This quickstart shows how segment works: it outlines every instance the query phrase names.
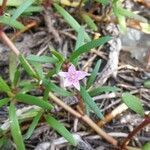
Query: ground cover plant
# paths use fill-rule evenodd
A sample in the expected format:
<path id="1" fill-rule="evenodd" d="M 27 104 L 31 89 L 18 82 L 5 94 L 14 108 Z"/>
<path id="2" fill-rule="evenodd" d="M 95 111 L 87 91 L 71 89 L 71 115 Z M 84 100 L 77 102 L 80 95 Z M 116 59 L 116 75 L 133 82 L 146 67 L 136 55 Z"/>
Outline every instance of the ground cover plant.
<path id="1" fill-rule="evenodd" d="M 149 137 L 150 139 L 149 128 L 150 118 L 149 114 L 150 88 L 148 73 L 149 73 L 149 50 L 147 53 L 148 57 L 145 68 L 137 69 L 131 66 L 122 67 L 119 63 L 119 56 L 121 48 L 120 34 L 126 34 L 128 26 L 139 30 L 144 33 L 150 33 L 150 26 L 147 18 L 130 10 L 124 8 L 124 2 L 119 0 L 97 0 L 93 1 L 87 0 L 71 1 L 67 0 L 61 1 L 41 0 L 0 0 L 0 34 L 1 40 L 5 46 L 9 47 L 8 71 L 0 76 L 0 106 L 2 114 L 5 114 L 0 124 L 0 149 L 16 149 L 20 150 L 29 149 L 40 149 L 39 144 L 42 143 L 46 148 L 42 147 L 41 149 L 96 149 L 96 147 L 107 149 L 144 149 L 148 150 L 150 147 Z M 35 46 L 31 47 L 35 50 L 31 53 L 26 46 L 23 51 L 15 46 L 15 42 L 23 35 L 28 32 L 34 34 L 39 33 Z M 121 129 L 127 134 L 120 134 L 122 138 L 119 138 L 120 129 L 114 126 L 122 126 L 117 121 L 118 117 L 123 118 L 126 125 Z M 96 143 L 92 140 L 88 142 L 83 138 L 94 134 L 98 135 Z M 125 119 L 128 112 L 130 118 L 135 115 L 138 121 L 137 125 L 133 119 Z M 142 140 L 133 138 L 140 132 L 143 136 Z M 139 5 L 149 8 L 148 3 L 139 1 Z M 46 136 L 44 132 L 44 128 L 49 132 Z M 68 38 L 61 38 L 60 34 L 62 34 Z M 123 75 L 118 71 L 123 69 Z M 129 125 L 129 131 L 125 130 Z M 104 9 L 101 13 L 100 8 Z M 119 101 L 115 100 L 119 97 Z M 46 26 L 46 33 L 44 30 Z"/>

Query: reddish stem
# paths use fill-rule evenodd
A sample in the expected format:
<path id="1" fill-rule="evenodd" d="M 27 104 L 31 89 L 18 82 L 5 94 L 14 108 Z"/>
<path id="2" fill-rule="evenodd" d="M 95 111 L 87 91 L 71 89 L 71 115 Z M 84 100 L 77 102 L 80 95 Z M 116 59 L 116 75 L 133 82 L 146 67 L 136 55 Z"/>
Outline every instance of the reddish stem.
<path id="1" fill-rule="evenodd" d="M 7 0 L 3 0 L 2 5 L 1 7 L 0 5 L 0 15 L 1 17 L 4 13 L 5 8 L 6 6 Z"/>
<path id="2" fill-rule="evenodd" d="M 150 123 L 150 117 L 148 116 L 146 116 L 146 117 L 142 123 L 140 124 L 130 133 L 128 135 L 123 142 L 121 146 L 122 149 L 126 147 L 126 146 L 135 134 L 137 134 L 137 132 L 138 132 L 143 128 Z"/>

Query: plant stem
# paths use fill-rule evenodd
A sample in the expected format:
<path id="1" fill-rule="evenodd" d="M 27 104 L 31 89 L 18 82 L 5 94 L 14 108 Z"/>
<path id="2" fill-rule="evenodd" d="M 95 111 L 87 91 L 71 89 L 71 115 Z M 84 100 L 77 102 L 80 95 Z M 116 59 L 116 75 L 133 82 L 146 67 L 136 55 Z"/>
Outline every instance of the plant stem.
<path id="1" fill-rule="evenodd" d="M 140 124 L 130 133 L 128 135 L 125 139 L 121 145 L 121 148 L 127 147 L 126 146 L 135 134 L 137 134 L 137 132 L 138 132 L 147 125 L 150 124 L 150 117 L 148 117 L 150 116 L 146 117 L 142 123 Z"/>
<path id="2" fill-rule="evenodd" d="M 18 56 L 19 56 L 20 52 L 19 51 L 15 46 L 13 43 L 5 33 L 1 30 L 0 31 L 0 36 L 2 39 L 11 50 Z"/>
<path id="3" fill-rule="evenodd" d="M 78 118 L 81 119 L 86 123 L 94 130 L 102 137 L 110 143 L 115 146 L 117 146 L 117 140 L 116 140 L 101 129 L 97 124 L 92 121 L 94 120 L 92 120 L 86 115 L 82 115 L 74 110 L 69 106 L 65 104 L 65 103 L 50 92 L 49 93 L 49 97 L 57 104 L 73 115 Z"/>

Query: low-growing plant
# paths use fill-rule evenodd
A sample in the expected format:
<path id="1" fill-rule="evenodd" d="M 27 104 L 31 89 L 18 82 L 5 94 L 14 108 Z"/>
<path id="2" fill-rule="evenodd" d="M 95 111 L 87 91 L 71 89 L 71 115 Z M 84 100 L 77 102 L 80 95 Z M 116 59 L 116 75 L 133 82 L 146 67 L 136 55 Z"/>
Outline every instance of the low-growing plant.
<path id="1" fill-rule="evenodd" d="M 105 118 L 100 108 L 93 99 L 93 97 L 105 92 L 115 92 L 120 91 L 120 88 L 108 86 L 98 87 L 93 86 L 101 65 L 101 60 L 97 61 L 93 70 L 91 73 L 86 72 L 78 69 L 78 61 L 80 60 L 80 56 L 84 53 L 88 53 L 92 49 L 103 45 L 112 39 L 110 36 L 104 36 L 98 39 L 92 40 L 83 27 L 63 8 L 56 3 L 52 4 L 57 11 L 61 14 L 68 23 L 78 34 L 75 47 L 71 54 L 66 58 L 56 50 L 50 49 L 50 55 L 41 55 L 43 56 L 31 55 L 25 56 L 21 54 L 2 30 L 0 30 L 0 36 L 10 48 L 13 52 L 10 57 L 9 68 L 9 74 L 10 84 L 0 76 L 0 92 L 5 93 L 5 96 L 0 101 L 0 108 L 4 106 L 8 108 L 8 119 L 0 127 L 0 148 L 10 137 L 9 131 L 11 131 L 11 135 L 16 146 L 16 149 L 21 150 L 25 149 L 24 141 L 30 138 L 39 122 L 44 120 L 48 125 L 54 129 L 74 146 L 76 146 L 77 142 L 72 135 L 60 121 L 58 121 L 54 115 L 54 104 L 50 99 L 76 117 L 84 121 L 96 131 L 96 132 L 113 145 L 117 146 L 117 141 L 98 127 L 86 114 L 93 112 L 96 114 L 99 119 L 104 120 Z M 19 6 L 13 12 L 11 16 L 2 15 L 0 18 L 0 23 L 23 30 L 24 26 L 21 22 L 17 21 L 18 17 L 26 12 L 34 12 L 30 7 L 34 8 L 35 12 L 43 10 L 43 7 L 35 6 L 35 0 L 30 1 L 29 0 L 19 5 L 17 5 L 16 1 L 8 1 L 10 5 Z M 122 100 L 130 109 L 144 117 L 144 110 L 138 98 L 128 93 L 123 93 Z M 72 96 L 76 96 L 78 100 L 78 104 L 80 111 L 72 108 L 60 100 L 60 97 L 70 97 Z M 127 12 L 124 9 L 118 8 L 117 1 L 114 1 L 114 12 L 119 13 Z M 22 128 L 22 123 L 30 119 L 31 123 L 26 130 Z M 45 70 L 42 65 L 46 63 L 51 64 L 52 68 L 49 70 Z M 24 103 L 26 109 L 17 110 L 17 107 L 20 103 Z M 42 94 L 39 96 L 34 95 L 33 92 L 40 90 Z M 63 78 L 63 83 L 64 87 L 60 87 L 59 78 Z M 21 77 L 25 70 L 28 80 Z M 95 30 L 97 30 L 95 25 L 91 21 L 91 27 Z M 85 20 L 90 20 L 91 18 L 84 16 Z M 86 82 L 80 81 L 84 78 L 87 78 Z M 102 0 L 100 0 L 103 4 L 107 4 Z M 87 111 L 85 113 L 85 107 Z M 147 124 L 146 122 L 143 126 Z"/>

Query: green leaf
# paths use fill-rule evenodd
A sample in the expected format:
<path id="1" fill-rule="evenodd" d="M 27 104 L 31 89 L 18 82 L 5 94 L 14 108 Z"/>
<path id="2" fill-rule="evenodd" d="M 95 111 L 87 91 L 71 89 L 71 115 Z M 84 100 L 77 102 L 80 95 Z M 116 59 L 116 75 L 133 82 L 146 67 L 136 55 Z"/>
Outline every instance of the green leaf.
<path id="1" fill-rule="evenodd" d="M 109 2 L 109 0 L 94 0 L 97 1 L 99 3 L 104 4 L 102 5 L 107 5 Z"/>
<path id="2" fill-rule="evenodd" d="M 116 87 L 106 86 L 99 86 L 101 87 L 97 87 L 90 90 L 89 93 L 92 97 L 99 95 L 103 93 L 110 92 L 115 92 L 120 91 L 120 89 Z"/>
<path id="3" fill-rule="evenodd" d="M 86 14 L 82 14 L 82 16 L 87 25 L 94 31 L 97 31 L 98 29 L 97 25 L 95 24 L 91 17 Z"/>
<path id="4" fill-rule="evenodd" d="M 55 92 L 60 95 L 63 96 L 70 96 L 73 94 L 61 88 L 55 84 L 49 81 L 50 80 L 43 79 L 43 85 L 51 91 Z"/>
<path id="5" fill-rule="evenodd" d="M 53 50 L 55 49 L 51 50 L 51 52 L 56 58 L 62 62 L 65 60 L 64 56 L 55 50 Z"/>
<path id="6" fill-rule="evenodd" d="M 75 50 L 76 50 L 84 44 L 85 35 L 84 34 L 85 30 L 84 32 L 84 27 L 80 27 L 79 31 L 78 32 L 77 40 L 76 41 Z"/>
<path id="7" fill-rule="evenodd" d="M 8 25 L 12 27 L 17 29 L 24 30 L 25 26 L 21 23 L 17 21 L 12 19 L 11 17 L 7 16 L 0 16 L 0 23 L 6 25 Z"/>
<path id="8" fill-rule="evenodd" d="M 0 91 L 8 93 L 9 92 L 11 92 L 11 90 L 9 86 L 7 84 L 2 78 L 0 75 Z"/>
<path id="9" fill-rule="evenodd" d="M 31 6 L 27 8 L 23 13 L 29 13 L 40 12 L 45 9 L 41 6 Z"/>
<path id="10" fill-rule="evenodd" d="M 80 47 L 75 51 L 71 54 L 70 59 L 71 62 L 75 59 L 82 54 L 86 52 L 89 52 L 91 49 L 102 45 L 109 41 L 111 38 L 110 36 L 106 36 L 95 40 L 91 40 L 93 41 L 87 43 Z"/>
<path id="11" fill-rule="evenodd" d="M 150 80 L 146 80 L 145 82 L 144 80 L 144 87 L 150 89 Z"/>
<path id="12" fill-rule="evenodd" d="M 20 126 L 19 128 L 19 123 L 17 118 L 16 111 L 15 107 L 13 103 L 11 103 L 9 109 L 9 113 L 10 127 L 12 136 L 14 141 L 16 145 L 16 149 L 19 150 L 25 150 L 25 148 L 23 140 L 21 133 Z"/>
<path id="13" fill-rule="evenodd" d="M 0 148 L 5 144 L 6 140 L 6 139 L 7 138 L 3 137 L 1 138 L 0 139 Z"/>
<path id="14" fill-rule="evenodd" d="M 21 74 L 19 69 L 17 69 L 14 76 L 13 85 L 16 86 L 17 86 L 18 83 L 20 79 L 20 76 Z"/>
<path id="15" fill-rule="evenodd" d="M 119 14 L 123 16 L 128 17 L 133 19 L 138 20 L 142 22 L 147 22 L 147 20 L 143 17 L 132 12 L 128 10 L 121 7 L 117 7 L 117 10 L 118 14 Z"/>
<path id="16" fill-rule="evenodd" d="M 142 148 L 142 150 L 150 150 L 150 141 L 145 144 L 144 145 Z"/>
<path id="17" fill-rule="evenodd" d="M 98 72 L 101 65 L 101 60 L 97 61 L 97 62 L 93 71 L 92 72 L 92 73 L 87 82 L 87 88 L 90 88 L 91 84 L 92 85 L 96 78 Z"/>
<path id="18" fill-rule="evenodd" d="M 29 63 L 23 55 L 19 55 L 19 59 L 21 64 L 22 64 L 23 67 L 29 75 L 33 77 L 37 77 L 37 75 L 35 71 L 33 69 Z"/>
<path id="19" fill-rule="evenodd" d="M 95 113 L 100 119 L 104 118 L 104 117 L 100 110 L 96 104 L 93 100 L 91 96 L 89 94 L 84 87 L 81 86 L 81 88 L 80 93 L 85 103 L 89 105 L 89 106 Z"/>
<path id="20" fill-rule="evenodd" d="M 46 56 L 42 55 L 44 56 L 31 55 L 27 56 L 26 60 L 27 59 L 29 61 L 31 61 L 41 63 L 57 63 L 58 60 L 52 57 Z"/>
<path id="21" fill-rule="evenodd" d="M 8 101 L 9 103 L 9 98 L 3 98 L 5 99 L 1 99 L 0 102 L 0 108 L 5 105 L 7 105 Z"/>
<path id="22" fill-rule="evenodd" d="M 9 76 L 12 83 L 13 83 L 15 75 L 15 73 L 17 69 L 17 59 L 16 55 L 12 52 L 10 52 L 9 61 Z"/>
<path id="23" fill-rule="evenodd" d="M 76 50 L 84 44 L 85 35 L 84 34 L 85 32 L 83 27 L 81 27 L 78 32 L 77 40 L 76 41 L 75 50 Z M 73 61 L 73 65 L 74 63 L 76 65 L 78 61 L 78 58 L 77 58 Z"/>
<path id="24" fill-rule="evenodd" d="M 15 20 L 24 12 L 27 8 L 33 4 L 35 0 L 27 0 L 19 6 L 15 11 L 13 14 L 12 19 Z"/>
<path id="25" fill-rule="evenodd" d="M 38 112 L 38 113 L 33 120 L 26 133 L 24 136 L 24 139 L 29 139 L 30 138 L 32 134 L 40 119 L 43 113 L 44 112 Z"/>
<path id="26" fill-rule="evenodd" d="M 53 117 L 49 115 L 45 115 L 45 118 L 48 124 L 60 134 L 71 144 L 75 146 L 77 145 L 77 144 L 71 133 L 63 126 L 65 125 L 63 125 Z"/>
<path id="27" fill-rule="evenodd" d="M 142 106 L 142 104 L 139 98 L 130 94 L 131 93 L 123 93 L 122 98 L 123 101 L 130 109 L 139 114 L 142 116 L 144 116 L 144 110 Z"/>
<path id="28" fill-rule="evenodd" d="M 6 6 L 18 6 L 25 2 L 27 0 L 7 0 Z M 0 5 L 1 5 L 3 0 L 0 0 Z"/>
<path id="29" fill-rule="evenodd" d="M 39 77 L 39 79 L 43 79 L 45 77 L 44 74 L 43 69 L 41 64 L 37 62 L 31 62 L 31 63 L 34 67 L 35 70 Z"/>
<path id="30" fill-rule="evenodd" d="M 64 18 L 67 23 L 77 32 L 78 32 L 81 27 L 79 23 L 69 14 L 66 10 L 57 4 L 55 3 L 53 3 L 53 4 L 56 9 Z M 88 34 L 85 32 L 85 37 L 87 41 L 90 41 L 91 40 Z"/>
<path id="31" fill-rule="evenodd" d="M 19 94 L 21 93 L 17 94 L 15 98 L 17 99 L 17 101 L 23 102 L 29 104 L 38 106 L 44 109 L 49 110 L 53 109 L 53 106 L 49 103 L 41 99 L 34 96 L 33 96 L 26 94 Z"/>

